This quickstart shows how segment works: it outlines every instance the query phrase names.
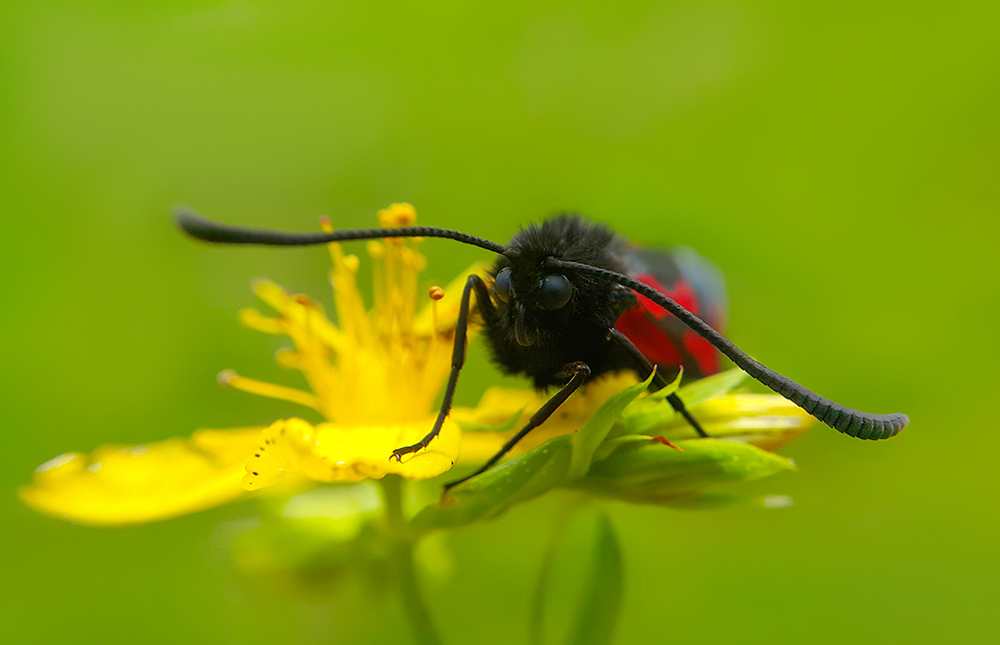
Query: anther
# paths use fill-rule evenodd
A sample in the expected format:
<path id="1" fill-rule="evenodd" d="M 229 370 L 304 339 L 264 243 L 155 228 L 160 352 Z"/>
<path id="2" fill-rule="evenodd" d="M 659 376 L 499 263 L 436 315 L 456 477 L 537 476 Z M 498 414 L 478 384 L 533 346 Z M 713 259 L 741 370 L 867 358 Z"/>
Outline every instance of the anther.
<path id="1" fill-rule="evenodd" d="M 366 245 L 366 249 L 369 255 L 373 259 L 378 259 L 383 257 L 385 252 L 385 248 L 383 244 L 379 242 L 370 241 Z"/>
<path id="2" fill-rule="evenodd" d="M 432 286 L 429 290 L 428 294 L 431 299 L 435 301 L 439 301 L 445 296 L 445 292 L 441 287 L 437 286 Z"/>
<path id="3" fill-rule="evenodd" d="M 416 220 L 416 210 L 410 203 L 393 203 L 388 208 L 377 211 L 377 216 L 382 227 L 394 227 L 412 225 Z"/>

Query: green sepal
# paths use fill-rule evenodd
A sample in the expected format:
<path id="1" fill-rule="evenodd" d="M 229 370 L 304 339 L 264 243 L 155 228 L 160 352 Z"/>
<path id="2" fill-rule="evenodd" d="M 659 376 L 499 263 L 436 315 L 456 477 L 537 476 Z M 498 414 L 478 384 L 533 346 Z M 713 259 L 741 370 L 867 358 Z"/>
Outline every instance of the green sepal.
<path id="1" fill-rule="evenodd" d="M 724 396 L 743 382 L 749 376 L 739 368 L 734 368 L 723 372 L 700 379 L 681 388 L 677 393 L 689 408 L 709 400 Z"/>
<path id="2" fill-rule="evenodd" d="M 571 435 L 564 435 L 555 438 L 454 488 L 443 496 L 438 502 L 422 509 L 412 520 L 413 527 L 419 531 L 458 527 L 481 520 L 495 517 L 513 505 L 532 499 L 565 482 L 573 451 Z"/>
<path id="3" fill-rule="evenodd" d="M 790 460 L 746 443 L 706 439 L 674 441 L 675 448 L 641 435 L 628 435 L 609 442 L 602 451 L 602 458 L 594 462 L 586 478 L 579 480 L 575 485 L 594 493 L 634 502 L 670 505 L 683 499 L 690 498 L 707 486 L 760 479 L 783 471 L 795 469 Z"/>
<path id="4" fill-rule="evenodd" d="M 351 572 L 368 572 L 384 565 L 389 546 L 383 535 L 370 524 L 366 524 L 350 539 L 344 540 L 321 518 L 310 518 L 306 520 L 271 520 L 245 534 L 239 534 L 233 539 L 232 556 L 236 563 L 251 573 L 290 574 L 301 581 L 318 581 L 339 578 Z"/>
<path id="5" fill-rule="evenodd" d="M 683 387 L 679 387 L 682 374 L 669 386 L 648 397 L 637 401 L 623 412 L 621 424 L 623 430 L 622 434 L 642 434 L 647 435 L 660 434 L 663 427 L 669 424 L 678 423 L 688 427 L 686 420 L 678 416 L 670 405 L 662 399 L 675 391 L 689 409 L 708 400 L 723 396 L 742 382 L 748 376 L 742 370 L 733 369 L 697 381 Z"/>
<path id="6" fill-rule="evenodd" d="M 367 575 L 384 565 L 389 547 L 385 533 L 378 529 L 382 507 L 377 491 L 370 481 L 353 484 L 337 484 L 319 487 L 285 498 L 262 498 L 257 505 L 260 524 L 248 531 L 239 530 L 232 538 L 232 555 L 237 564 L 253 573 L 290 575 L 302 582 L 336 579 L 352 573 Z"/>
<path id="7" fill-rule="evenodd" d="M 595 452 L 608 436 L 612 428 L 620 419 L 624 410 L 649 386 L 655 373 L 651 373 L 645 381 L 631 385 L 608 398 L 572 438 L 572 457 L 568 474 L 569 479 L 576 479 L 585 475 L 590 467 Z"/>
<path id="8" fill-rule="evenodd" d="M 672 419 L 675 414 L 671 406 L 665 401 L 666 397 L 678 391 L 684 370 L 680 370 L 673 382 L 648 396 L 637 400 L 622 411 L 621 418 L 617 434 L 644 434 L 643 430 L 666 422 Z"/>

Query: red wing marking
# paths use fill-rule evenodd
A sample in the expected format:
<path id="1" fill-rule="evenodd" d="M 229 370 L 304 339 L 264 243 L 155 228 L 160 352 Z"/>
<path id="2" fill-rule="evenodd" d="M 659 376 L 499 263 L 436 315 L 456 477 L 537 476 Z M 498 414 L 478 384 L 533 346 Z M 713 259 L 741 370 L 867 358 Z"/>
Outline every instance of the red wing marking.
<path id="1" fill-rule="evenodd" d="M 692 313 L 699 316 L 697 296 L 687 281 L 682 278 L 677 280 L 672 289 L 666 287 L 653 276 L 648 274 L 637 275 L 638 280 L 652 287 L 661 293 L 667 296 Z M 665 309 L 642 294 L 636 294 L 639 300 L 639 304 L 647 310 L 658 319 L 664 318 L 667 314 Z"/>
<path id="2" fill-rule="evenodd" d="M 662 367 L 679 367 L 687 362 L 689 368 L 695 367 L 690 361 L 695 361 L 702 376 L 718 372 L 719 360 L 715 349 L 705 340 L 693 332 L 685 331 L 682 336 L 675 332 L 672 336 L 664 322 L 668 317 L 676 323 L 676 319 L 662 307 L 641 294 L 637 294 L 638 305 L 622 313 L 615 326 L 622 333 L 652 362 Z M 637 275 L 638 280 L 656 289 L 696 315 L 702 315 L 696 293 L 685 279 L 679 278 L 670 290 L 651 274 Z"/>
<path id="3" fill-rule="evenodd" d="M 720 367 L 718 354 L 715 348 L 705 339 L 693 332 L 686 332 L 683 341 L 685 350 L 698 362 L 702 375 L 706 376 L 718 372 Z"/>
<path id="4" fill-rule="evenodd" d="M 641 304 L 624 312 L 618 319 L 615 325 L 618 330 L 629 339 L 644 356 L 657 365 L 677 367 L 683 363 L 679 352 L 669 337 L 645 309 Z"/>

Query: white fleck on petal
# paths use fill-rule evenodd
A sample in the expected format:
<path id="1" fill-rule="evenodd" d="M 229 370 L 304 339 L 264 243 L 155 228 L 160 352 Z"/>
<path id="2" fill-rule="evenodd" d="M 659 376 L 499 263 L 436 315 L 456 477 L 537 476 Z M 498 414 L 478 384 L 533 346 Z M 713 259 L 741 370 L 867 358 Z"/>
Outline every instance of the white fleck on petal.
<path id="1" fill-rule="evenodd" d="M 64 453 L 45 462 L 35 469 L 35 472 L 40 473 L 57 468 L 73 460 L 77 455 L 74 453 Z"/>

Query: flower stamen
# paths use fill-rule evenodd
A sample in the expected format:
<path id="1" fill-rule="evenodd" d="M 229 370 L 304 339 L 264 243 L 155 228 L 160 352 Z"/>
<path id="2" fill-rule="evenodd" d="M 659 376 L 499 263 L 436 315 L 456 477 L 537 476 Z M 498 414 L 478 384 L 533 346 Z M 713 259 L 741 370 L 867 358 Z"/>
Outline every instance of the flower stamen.
<path id="1" fill-rule="evenodd" d="M 232 370 L 224 370 L 218 374 L 218 380 L 220 384 L 246 392 L 272 398 L 293 402 L 322 412 L 322 406 L 320 400 L 314 395 L 309 392 L 241 376 Z"/>

